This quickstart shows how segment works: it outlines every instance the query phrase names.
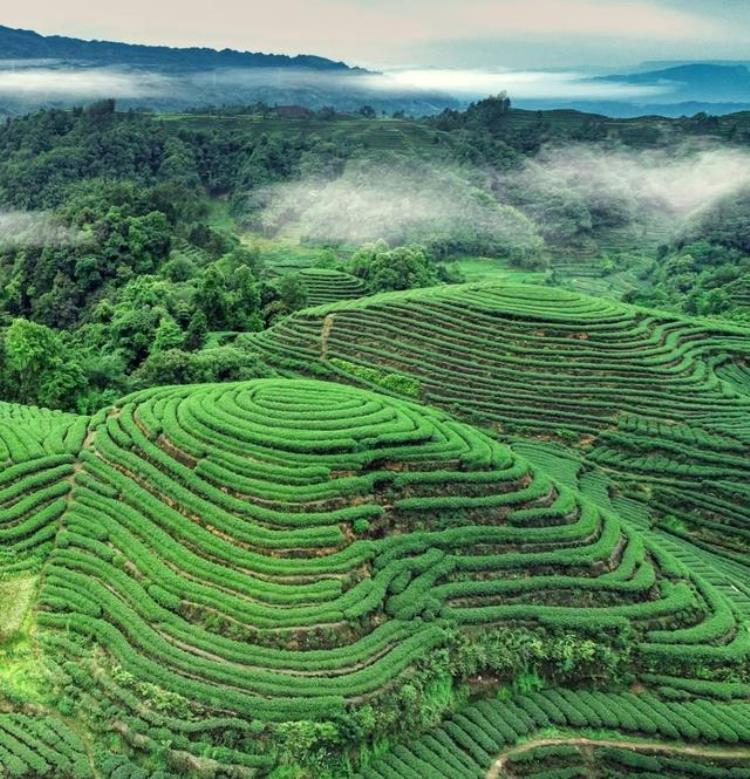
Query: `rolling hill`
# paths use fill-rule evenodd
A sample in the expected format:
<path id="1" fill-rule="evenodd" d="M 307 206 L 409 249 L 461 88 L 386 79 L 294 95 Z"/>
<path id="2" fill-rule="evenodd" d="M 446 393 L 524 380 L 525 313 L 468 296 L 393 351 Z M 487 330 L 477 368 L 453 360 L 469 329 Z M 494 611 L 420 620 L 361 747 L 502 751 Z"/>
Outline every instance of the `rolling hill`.
<path id="1" fill-rule="evenodd" d="M 747 741 L 746 686 L 731 683 L 748 666 L 750 639 L 745 618 L 726 595 L 630 521 L 535 468 L 505 445 L 438 410 L 366 389 L 313 380 L 280 378 L 241 383 L 158 388 L 130 395 L 89 419 L 2 406 L 6 464 L 1 476 L 4 583 L 29 583 L 35 599 L 17 619 L 12 668 L 5 689 L 48 719 L 15 719 L 9 736 L 0 718 L 0 753 L 13 762 L 13 776 L 67 776 L 65 767 L 76 761 L 78 775 L 158 777 L 185 775 L 260 777 L 293 760 L 346 777 L 358 763 L 368 776 L 481 776 L 502 749 L 555 723 L 585 732 L 598 728 L 659 740 L 713 741 L 726 761 L 732 745 Z M 428 738 L 373 763 L 364 745 L 386 735 L 405 742 L 467 699 L 464 685 L 489 691 L 520 669 L 548 680 L 546 692 L 516 697 L 513 704 L 465 706 Z M 60 761 L 32 732 L 45 726 L 58 733 Z M 612 690 L 599 696 L 567 688 L 587 681 Z M 438 759 L 458 772 L 419 774 Z M 23 675 L 32 662 L 46 669 L 39 678 Z M 624 694 L 635 680 L 646 693 Z M 81 760 L 81 738 L 88 746 L 88 759 Z"/>
<path id="2" fill-rule="evenodd" d="M 404 378 L 420 400 L 443 407 L 462 418 L 488 426 L 502 435 L 556 436 L 576 446 L 589 460 L 615 476 L 628 488 L 648 494 L 648 503 L 672 533 L 719 552 L 744 566 L 749 564 L 747 498 L 750 396 L 747 376 L 750 338 L 747 329 L 701 320 L 685 319 L 552 288 L 488 283 L 394 293 L 302 311 L 255 338 L 255 346 L 268 362 L 280 370 L 356 382 L 368 386 L 398 386 L 398 377 Z"/>

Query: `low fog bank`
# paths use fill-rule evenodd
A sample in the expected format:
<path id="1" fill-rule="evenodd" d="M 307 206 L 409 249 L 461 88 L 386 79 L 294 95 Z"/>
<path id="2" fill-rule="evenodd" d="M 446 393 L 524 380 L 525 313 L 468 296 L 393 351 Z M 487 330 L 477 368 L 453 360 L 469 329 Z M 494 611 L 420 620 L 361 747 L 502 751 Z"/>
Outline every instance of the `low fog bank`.
<path id="1" fill-rule="evenodd" d="M 560 187 L 574 193 L 590 203 L 620 200 L 630 208 L 655 209 L 678 218 L 685 218 L 698 209 L 709 207 L 716 200 L 750 186 L 750 153 L 741 149 L 694 143 L 671 148 L 638 152 L 620 149 L 603 149 L 597 146 L 581 144 L 546 148 L 536 157 L 528 161 L 523 172 L 506 180 L 509 185 L 533 190 Z"/>
<path id="2" fill-rule="evenodd" d="M 446 107 L 459 108 L 462 101 L 444 92 L 401 83 L 385 75 L 364 73 L 360 71 L 318 71 L 301 68 L 219 68 L 212 70 L 179 72 L 120 66 L 98 67 L 46 61 L 14 63 L 0 61 L 0 106 L 13 113 L 21 113 L 36 107 L 65 106 L 105 98 L 116 98 L 124 107 L 141 107 L 164 111 L 181 110 L 209 105 L 222 106 L 266 102 L 270 104 L 297 104 L 312 108 L 332 105 L 340 110 L 355 111 L 368 102 L 379 110 L 402 110 L 418 114 L 433 114 Z"/>
<path id="3" fill-rule="evenodd" d="M 258 67 L 254 68 L 224 67 L 209 70 L 176 72 L 124 66 L 89 66 L 52 60 L 0 60 L 0 88 L 5 93 L 21 91 L 99 95 L 102 88 L 111 88 L 110 96 L 150 95 L 155 90 L 165 95 L 188 86 L 208 88 L 219 85 L 250 89 L 276 84 L 289 87 L 338 89 L 355 86 L 363 91 L 432 92 L 451 94 L 473 99 L 505 91 L 520 99 L 531 98 L 635 99 L 667 94 L 673 88 L 669 85 L 638 85 L 594 80 L 584 74 L 573 71 L 539 71 L 420 68 L 395 69 L 382 72 L 352 71 L 325 71 L 301 68 Z"/>
<path id="4" fill-rule="evenodd" d="M 624 101 L 666 97 L 674 90 L 671 84 L 651 85 L 639 85 L 595 80 L 584 74 L 573 71 L 529 71 L 501 69 L 497 70 L 423 68 L 396 70 L 372 78 L 373 87 L 390 89 L 395 83 L 406 88 L 442 91 L 471 100 L 480 99 L 492 94 L 507 92 L 516 100 L 603 100 Z"/>
<path id="5" fill-rule="evenodd" d="M 8 68 L 0 69 L 0 98 L 27 102 L 46 99 L 64 100 L 87 100 L 107 98 L 126 99 L 147 99 L 169 94 L 170 79 L 160 74 L 149 72 L 137 72 L 116 68 L 75 68 L 46 66 L 42 67 Z"/>
<path id="6" fill-rule="evenodd" d="M 642 232 L 659 222 L 677 234 L 722 200 L 750 187 L 750 153 L 739 149 L 696 144 L 655 151 L 612 149 L 588 143 L 546 148 L 509 171 L 409 158 L 374 161 L 365 159 L 349 160 L 338 179 L 306 178 L 256 190 L 247 198 L 249 224 L 270 235 L 283 235 L 322 245 L 356 245 L 381 238 L 393 243 L 421 242 L 441 254 L 468 252 L 527 258 L 541 251 L 543 238 L 550 245 L 580 247 L 603 229 L 633 226 Z"/>
<path id="7" fill-rule="evenodd" d="M 0 250 L 4 249 L 26 247 L 69 246 L 81 244 L 85 239 L 82 234 L 65 226 L 54 214 L 44 211 L 22 211 L 0 210 Z"/>
<path id="8" fill-rule="evenodd" d="M 504 254 L 523 257 L 533 254 L 541 248 L 541 240 L 534 225 L 517 209 L 500 203 L 491 195 L 488 173 L 458 166 L 411 159 L 400 165 L 394 161 L 350 160 L 341 176 L 333 180 L 311 179 L 274 185 L 252 193 L 247 204 L 254 213 L 250 218 L 251 224 L 268 234 L 292 237 L 318 244 L 354 246 L 381 238 L 392 244 L 421 242 L 441 254 L 460 248 L 479 253 Z"/>
<path id="9" fill-rule="evenodd" d="M 294 101 L 315 109 L 339 100 L 339 107 L 353 110 L 368 102 L 378 106 L 393 100 L 403 101 L 403 108 L 413 108 L 416 113 L 434 113 L 445 107 L 457 107 L 471 100 L 505 91 L 519 100 L 591 100 L 634 101 L 665 97 L 671 89 L 668 85 L 646 86 L 597 81 L 577 72 L 545 72 L 505 70 L 401 69 L 378 73 L 362 71 L 323 71 L 300 68 L 218 68 L 211 70 L 181 72 L 122 66 L 103 67 L 52 61 L 0 61 L 0 99 L 27 105 L 56 101 L 64 103 L 112 97 L 133 104 L 163 109 L 201 105 L 233 105 L 264 100 L 272 104 Z"/>

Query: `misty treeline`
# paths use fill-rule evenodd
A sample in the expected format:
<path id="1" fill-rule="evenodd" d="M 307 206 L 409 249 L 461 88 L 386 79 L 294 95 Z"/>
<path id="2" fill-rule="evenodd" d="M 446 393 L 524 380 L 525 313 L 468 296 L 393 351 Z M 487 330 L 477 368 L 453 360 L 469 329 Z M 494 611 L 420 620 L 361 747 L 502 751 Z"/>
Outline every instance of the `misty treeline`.
<path id="1" fill-rule="evenodd" d="M 131 111 L 118 112 L 110 99 L 70 111 L 46 110 L 5 122 L 0 134 L 0 392 L 5 399 L 87 411 L 131 389 L 155 384 L 240 379 L 265 373 L 245 336 L 308 304 L 308 291 L 300 275 L 277 273 L 266 258 L 304 245 L 315 263 L 355 274 L 369 292 L 462 280 L 449 261 L 466 255 L 497 257 L 521 268 L 541 269 L 568 252 L 603 266 L 600 248 L 618 230 L 642 240 L 646 262 L 639 267 L 643 283 L 630 296 L 701 313 L 733 313 L 729 288 L 748 269 L 748 208 L 733 205 L 748 197 L 748 151 L 740 132 L 707 141 L 695 127 L 645 127 L 634 137 L 632 123 L 607 129 L 595 117 L 575 124 L 512 109 L 503 96 L 430 120 L 381 120 L 364 110 L 355 116 L 268 110 L 224 122 L 199 116 L 161 118 Z"/>

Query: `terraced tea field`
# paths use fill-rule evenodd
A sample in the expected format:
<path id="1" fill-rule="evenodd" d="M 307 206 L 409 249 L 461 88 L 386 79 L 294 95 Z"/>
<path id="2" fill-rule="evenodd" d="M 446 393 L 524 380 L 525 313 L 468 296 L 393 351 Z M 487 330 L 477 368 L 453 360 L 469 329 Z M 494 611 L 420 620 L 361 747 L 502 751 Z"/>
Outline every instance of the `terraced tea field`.
<path id="1" fill-rule="evenodd" d="M 0 768 L 2 776 L 59 779 L 74 777 L 85 779 L 93 778 L 88 756 L 79 737 L 59 720 L 40 716 L 30 716 L 18 714 L 0 714 Z"/>
<path id="2" fill-rule="evenodd" d="M 3 470 L 6 514 L 1 528 L 21 551 L 26 538 L 43 566 L 30 636 L 83 736 L 110 744 L 87 753 L 87 769 L 114 776 L 152 776 L 141 767 L 159 753 L 169 775 L 262 776 L 291 759 L 306 761 L 324 750 L 336 776 L 351 775 L 359 758 L 341 749 L 342 728 L 361 727 L 379 706 L 393 714 L 381 727 L 398 736 L 401 719 L 425 715 L 421 699 L 447 680 L 428 663 L 438 656 L 455 665 L 453 684 L 475 684 L 470 667 L 508 673 L 494 656 L 461 666 L 466 638 L 478 645 L 516 634 L 530 641 L 537 630 L 553 645 L 577 647 L 572 667 L 579 678 L 609 686 L 620 673 L 644 691 L 617 699 L 618 720 L 593 713 L 614 708 L 606 700 L 564 704 L 552 690 L 510 703 L 487 703 L 491 711 L 464 709 L 434 734 L 443 753 L 432 742 L 414 741 L 415 758 L 395 754 L 365 769 L 364 776 L 479 776 L 516 739 L 552 728 L 606 728 L 621 735 L 714 742 L 725 751 L 747 740 L 746 685 L 731 683 L 748 672 L 750 639 L 745 619 L 724 593 L 619 516 L 552 478 L 491 437 L 434 408 L 352 386 L 302 379 L 268 379 L 245 383 L 160 388 L 131 395 L 90 419 L 54 418 L 62 427 L 37 422 L 45 447 Z M 20 753 L 15 776 L 30 776 L 48 755 Z M 567 678 L 562 658 L 539 660 L 539 672 Z M 290 746 L 290 734 L 303 727 L 316 729 L 309 746 Z M 437 760 L 461 770 L 456 774 L 418 773 Z M 523 726 L 498 724 L 527 705 Z M 13 559 L 4 560 L 2 575 L 11 582 L 18 574 Z M 39 690 L 40 699 L 57 706 L 48 681 Z M 113 749 L 112 733 L 133 756 Z M 439 720 L 451 698 L 431 715 Z"/>
<path id="3" fill-rule="evenodd" d="M 6 576 L 37 571 L 53 544 L 56 526 L 66 507 L 65 497 L 69 491 L 74 468 L 74 455 L 83 443 L 88 422 L 88 418 L 0 402 L 0 460 L 5 464 L 0 471 L 0 517 L 0 569 Z"/>
<path id="4" fill-rule="evenodd" d="M 486 283 L 389 294 L 302 311 L 256 337 L 255 346 L 269 364 L 286 373 L 312 375 L 384 388 L 378 377 L 388 374 L 406 378 L 421 400 L 445 408 L 461 418 L 484 425 L 502 436 L 558 437 L 577 446 L 583 455 L 627 484 L 648 493 L 648 503 L 669 530 L 744 566 L 749 562 L 750 401 L 747 378 L 750 361 L 750 330 L 707 321 L 681 318 L 553 288 Z"/>
<path id="5" fill-rule="evenodd" d="M 360 774 L 362 779 L 412 779 L 419 777 L 478 779 L 505 776 L 521 777 L 662 776 L 747 777 L 750 759 L 749 734 L 750 711 L 746 702 L 694 700 L 684 701 L 663 700 L 650 695 L 618 694 L 561 689 L 552 689 L 499 701 L 484 701 L 471 705 L 449 719 L 440 729 L 429 733 L 408 746 L 398 746 Z M 655 738 L 681 743 L 655 743 Z"/>
<path id="6" fill-rule="evenodd" d="M 365 288 L 362 280 L 347 273 L 330 269 L 313 267 L 300 270 L 300 276 L 307 289 L 309 305 L 313 306 L 341 300 L 358 298 L 366 294 Z"/>

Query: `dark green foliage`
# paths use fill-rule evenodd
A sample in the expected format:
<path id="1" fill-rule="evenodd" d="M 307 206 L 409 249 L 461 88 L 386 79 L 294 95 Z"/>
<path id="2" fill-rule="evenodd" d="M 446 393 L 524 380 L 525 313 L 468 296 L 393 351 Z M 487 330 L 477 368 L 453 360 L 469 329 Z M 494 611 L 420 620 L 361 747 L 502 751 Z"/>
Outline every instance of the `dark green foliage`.
<path id="1" fill-rule="evenodd" d="M 433 286 L 439 282 L 433 263 L 423 247 L 415 246 L 407 246 L 390 249 L 384 241 L 372 245 L 364 246 L 353 255 L 351 262 L 351 272 L 356 276 L 362 278 L 368 290 L 372 293 L 393 290 L 402 290 L 418 287 Z"/>

